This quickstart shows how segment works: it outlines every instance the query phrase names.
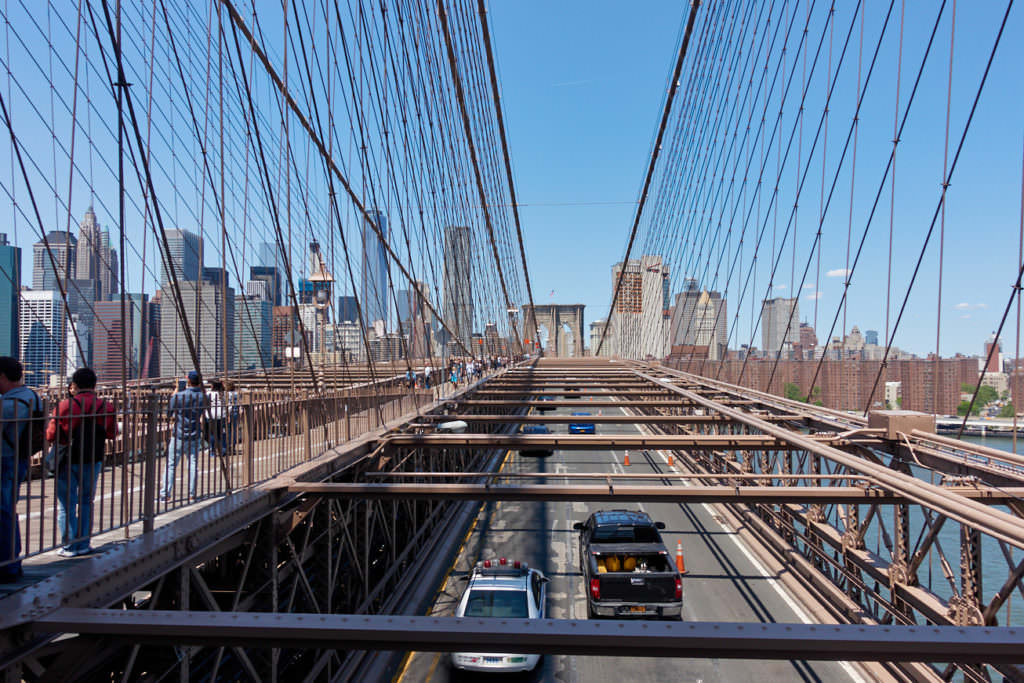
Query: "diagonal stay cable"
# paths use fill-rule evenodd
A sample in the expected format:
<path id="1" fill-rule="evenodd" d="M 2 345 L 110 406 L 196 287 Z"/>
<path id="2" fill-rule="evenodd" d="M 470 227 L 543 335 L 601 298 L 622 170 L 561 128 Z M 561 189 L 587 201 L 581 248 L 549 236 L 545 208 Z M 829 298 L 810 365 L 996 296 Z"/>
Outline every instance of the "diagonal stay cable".
<path id="1" fill-rule="evenodd" d="M 377 223 L 372 217 L 353 189 L 351 184 L 301 110 L 235 6 L 232 0 L 219 0 L 227 10 L 233 25 L 241 32 L 282 97 L 312 140 L 318 151 L 343 187 L 357 210 L 372 229 L 390 257 L 410 283 L 414 283 L 414 278 L 402 262 Z M 426 298 L 423 302 L 453 338 L 458 338 L 440 314 Z M 460 339 L 459 344 L 468 356 L 474 355 Z"/>
<path id="2" fill-rule="evenodd" d="M 503 296 L 508 310 L 512 308 L 494 232 L 490 209 L 488 205 L 484 184 L 468 111 L 462 80 L 458 67 L 450 30 L 447 13 L 442 0 L 438 0 L 438 14 L 446 46 L 450 69 L 463 124 L 467 144 L 474 172 L 484 218 Z M 518 346 L 522 346 L 518 330 L 514 327 L 512 331 Z"/>
<path id="3" fill-rule="evenodd" d="M 501 104 L 492 43 L 485 4 L 485 0 L 478 0 L 478 9 L 490 76 L 491 90 L 503 154 L 506 173 L 510 196 L 510 205 L 512 209 L 527 292 L 531 310 L 535 310 L 533 294 L 529 275 L 512 171 L 506 132 Z M 534 315 L 534 339 L 539 340 L 539 332 Z"/>
<path id="4" fill-rule="evenodd" d="M 946 192 L 955 171 L 988 77 L 1013 7 L 1013 0 L 1009 0 L 990 52 L 967 118 L 948 172 L 943 180 L 943 189 L 924 240 L 903 301 L 888 340 L 883 358 L 870 393 L 868 395 L 868 402 L 864 409 L 865 415 L 869 412 L 872 400 L 886 365 L 896 334 L 905 312 L 914 285 L 945 200 Z M 1017 286 L 1022 278 L 1018 277 Z"/>
<path id="5" fill-rule="evenodd" d="M 625 274 L 625 269 L 629 259 L 643 212 L 665 132 L 678 86 L 683 63 L 689 44 L 700 0 L 692 0 L 690 13 L 678 53 L 656 138 L 652 149 L 651 156 L 623 260 L 623 269 L 617 281 L 610 306 L 607 322 L 603 328 L 600 340 L 594 353 L 595 357 L 600 355 L 621 289 Z"/>

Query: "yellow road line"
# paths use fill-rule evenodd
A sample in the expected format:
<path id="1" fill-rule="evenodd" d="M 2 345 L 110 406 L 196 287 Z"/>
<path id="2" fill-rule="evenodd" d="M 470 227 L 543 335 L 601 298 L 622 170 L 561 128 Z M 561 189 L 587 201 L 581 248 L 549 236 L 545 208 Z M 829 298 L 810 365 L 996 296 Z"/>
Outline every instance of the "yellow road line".
<path id="1" fill-rule="evenodd" d="M 446 573 L 445 578 L 441 586 L 436 592 L 430 604 L 427 616 L 441 594 L 446 592 L 453 572 L 465 549 L 466 544 L 475 531 L 479 517 L 479 509 L 477 515 L 473 518 L 470 527 L 462 540 L 458 549 Z M 406 674 L 415 652 L 409 652 L 404 656 L 403 663 L 393 681 L 401 681 Z M 426 679 L 429 681 L 440 659 L 440 655 L 436 655 Z M 512 451 L 508 449 L 497 472 L 500 473 L 508 461 Z"/>
<path id="2" fill-rule="evenodd" d="M 427 673 L 426 680 L 427 683 L 431 680 L 434 673 L 439 662 L 441 657 L 440 653 L 436 653 L 431 666 Z"/>

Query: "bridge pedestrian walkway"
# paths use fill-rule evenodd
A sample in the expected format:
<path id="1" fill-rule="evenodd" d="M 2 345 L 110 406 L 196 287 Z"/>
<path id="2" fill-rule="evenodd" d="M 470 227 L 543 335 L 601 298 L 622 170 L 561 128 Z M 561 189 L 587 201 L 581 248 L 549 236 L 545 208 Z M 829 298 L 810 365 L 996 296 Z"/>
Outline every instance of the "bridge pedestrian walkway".
<path id="1" fill-rule="evenodd" d="M 16 511 L 21 533 L 23 576 L 17 581 L 0 585 L 1 598 L 136 537 L 146 531 L 168 525 L 203 508 L 235 491 L 267 480 L 338 445 L 424 407 L 462 388 L 445 383 L 430 389 L 419 387 L 413 390 L 397 385 L 377 395 L 368 388 L 364 394 L 302 401 L 259 398 L 245 404 L 240 420 L 249 424 L 236 426 L 241 437 L 226 457 L 213 454 L 206 443 L 198 455 L 196 496 L 188 496 L 188 456 L 179 459 L 173 489 L 166 501 L 158 499 L 167 463 L 166 450 L 169 424 L 160 420 L 150 457 L 112 457 L 109 452 L 96 485 L 91 553 L 71 558 L 58 555 L 62 540 L 56 521 L 58 509 L 55 480 L 38 458 L 21 487 Z M 128 435 L 118 438 L 118 449 L 126 452 L 145 443 L 145 434 Z M 124 412 L 118 413 L 122 424 L 142 424 L 138 417 Z M 348 411 L 349 405 L 361 409 Z"/>

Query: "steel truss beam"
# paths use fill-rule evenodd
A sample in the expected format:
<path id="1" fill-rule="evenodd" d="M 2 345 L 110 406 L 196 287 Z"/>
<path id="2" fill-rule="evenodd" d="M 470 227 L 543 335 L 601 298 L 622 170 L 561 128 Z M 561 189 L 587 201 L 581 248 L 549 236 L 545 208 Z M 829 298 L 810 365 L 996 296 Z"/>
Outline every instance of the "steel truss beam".
<path id="1" fill-rule="evenodd" d="M 479 448 L 583 450 L 607 449 L 612 450 L 632 449 L 713 450 L 804 450 L 806 446 L 792 443 L 785 438 L 753 434 L 745 435 L 651 435 L 632 434 L 594 435 L 573 434 L 563 435 L 434 434 L 395 434 L 386 437 L 382 442 L 391 447 L 420 448 Z M 806 439 L 815 445 L 848 443 L 835 436 Z M 579 417 L 578 421 L 587 422 L 588 417 Z"/>
<path id="2" fill-rule="evenodd" d="M 123 639 L 129 642 L 256 647 L 460 651 L 477 648 L 483 651 L 616 656 L 725 658 L 732 659 L 978 662 L 1009 663 L 1021 661 L 1022 629 L 1003 627 L 969 628 L 926 626 L 894 626 L 822 625 L 787 623 L 684 622 L 636 622 L 632 621 L 472 619 L 380 615 L 276 614 L 249 612 L 146 611 L 64 608 L 35 620 L 30 627 L 38 633 L 68 632 Z"/>
<path id="3" fill-rule="evenodd" d="M 695 402 L 702 408 L 716 412 L 744 424 L 749 428 L 787 442 L 789 450 L 804 450 L 836 463 L 852 472 L 867 475 L 886 489 L 903 494 L 907 499 L 944 515 L 1018 548 L 1024 548 L 1024 526 L 1019 518 L 960 496 L 950 494 L 948 489 L 933 485 L 909 475 L 896 472 L 884 466 L 836 448 L 836 443 L 828 444 L 807 435 L 792 432 L 752 415 L 678 387 L 656 377 L 637 371 L 637 375 L 650 380 L 659 386 L 672 388 L 684 398 Z"/>
<path id="4" fill-rule="evenodd" d="M 567 408 L 595 408 L 640 407 L 672 407 L 676 408 L 694 405 L 686 400 L 616 400 L 609 395 L 609 399 L 600 401 L 578 400 L 569 400 L 563 399 L 550 401 L 530 400 L 482 400 L 474 399 L 459 402 L 460 406 L 478 408 L 511 408 L 511 409 L 532 407 Z"/>
<path id="5" fill-rule="evenodd" d="M 707 485 L 676 487 L 661 485 L 635 486 L 615 484 L 609 479 L 607 486 L 569 485 L 528 485 L 445 483 L 420 484 L 415 483 L 378 484 L 368 483 L 301 483 L 285 484 L 288 493 L 345 498 L 399 500 L 403 499 L 442 500 L 449 499 L 491 501 L 620 501 L 688 503 L 861 504 L 904 504 L 908 502 L 904 496 L 877 488 L 864 488 L 857 486 L 723 486 Z M 958 487 L 949 489 L 953 493 L 994 505 L 1006 504 L 1024 496 L 1024 489 L 983 489 Z"/>
<path id="6" fill-rule="evenodd" d="M 736 424 L 727 418 L 719 415 L 620 415 L 592 415 L 586 418 L 586 422 L 610 424 Z M 426 420 L 437 422 L 441 421 L 462 420 L 466 422 L 512 424 L 534 423 L 547 424 L 563 424 L 581 421 L 579 417 L 568 415 L 554 415 L 536 414 L 515 416 L 488 414 L 451 414 L 429 416 Z M 762 418 L 773 422 L 784 421 L 802 421 L 805 416 L 792 414 L 783 415 L 767 415 Z M 599 402 L 598 407 L 604 408 L 605 404 Z"/>

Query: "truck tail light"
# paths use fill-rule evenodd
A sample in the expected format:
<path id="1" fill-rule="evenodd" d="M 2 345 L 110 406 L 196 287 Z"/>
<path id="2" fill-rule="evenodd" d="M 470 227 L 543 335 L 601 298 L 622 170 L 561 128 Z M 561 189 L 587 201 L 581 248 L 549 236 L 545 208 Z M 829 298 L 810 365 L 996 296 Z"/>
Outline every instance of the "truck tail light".
<path id="1" fill-rule="evenodd" d="M 595 600 L 599 600 L 601 596 L 600 587 L 600 578 L 592 578 L 590 581 L 590 591 L 591 597 Z"/>
<path id="2" fill-rule="evenodd" d="M 682 599 L 682 582 L 680 577 L 675 577 L 675 599 Z"/>

